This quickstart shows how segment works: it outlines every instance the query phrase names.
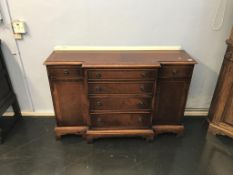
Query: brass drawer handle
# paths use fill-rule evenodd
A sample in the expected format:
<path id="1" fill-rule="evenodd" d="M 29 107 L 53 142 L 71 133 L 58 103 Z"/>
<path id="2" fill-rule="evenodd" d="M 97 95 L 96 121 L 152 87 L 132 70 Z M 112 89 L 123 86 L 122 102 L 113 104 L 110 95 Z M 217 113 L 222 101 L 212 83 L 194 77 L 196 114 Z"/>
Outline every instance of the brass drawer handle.
<path id="1" fill-rule="evenodd" d="M 97 118 L 97 122 L 99 123 L 103 121 L 102 120 L 101 118 Z"/>
<path id="2" fill-rule="evenodd" d="M 64 75 L 69 75 L 70 73 L 68 69 L 64 69 L 63 73 L 64 71 Z"/>
<path id="3" fill-rule="evenodd" d="M 101 92 L 102 90 L 102 88 L 98 86 L 97 85 L 96 90 L 97 92 Z"/>
<path id="4" fill-rule="evenodd" d="M 102 102 L 101 101 L 97 101 L 96 104 L 96 106 L 102 106 Z"/>
<path id="5" fill-rule="evenodd" d="M 175 69 L 173 69 L 172 72 L 173 75 L 176 75 L 177 74 L 177 70 Z"/>
<path id="6" fill-rule="evenodd" d="M 138 120 L 140 122 L 142 122 L 142 117 L 139 117 Z"/>
<path id="7" fill-rule="evenodd" d="M 103 76 L 99 73 L 97 73 L 96 76 L 96 78 L 101 78 Z"/>
<path id="8" fill-rule="evenodd" d="M 140 101 L 138 104 L 140 105 L 138 106 L 142 106 L 141 107 L 145 105 L 144 102 Z"/>
<path id="9" fill-rule="evenodd" d="M 141 72 L 141 77 L 145 78 L 147 74 L 144 72 L 142 74 Z"/>
<path id="10" fill-rule="evenodd" d="M 140 85 L 140 89 L 141 91 L 145 91 L 145 86 L 144 85 Z"/>

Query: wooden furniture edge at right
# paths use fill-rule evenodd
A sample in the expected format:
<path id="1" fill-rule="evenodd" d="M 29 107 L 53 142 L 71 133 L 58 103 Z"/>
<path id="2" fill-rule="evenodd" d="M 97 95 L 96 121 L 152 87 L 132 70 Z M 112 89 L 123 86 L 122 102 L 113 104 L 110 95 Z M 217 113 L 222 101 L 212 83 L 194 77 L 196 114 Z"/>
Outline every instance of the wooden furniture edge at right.
<path id="1" fill-rule="evenodd" d="M 226 42 L 228 46 L 227 47 L 220 73 L 218 79 L 214 94 L 212 100 L 209 111 L 209 122 L 208 120 L 209 124 L 208 132 L 213 134 L 216 135 L 225 135 L 229 137 L 233 138 L 233 102 L 232 97 L 233 99 L 233 77 L 231 76 L 233 72 L 233 27 L 229 38 Z"/>
<path id="2" fill-rule="evenodd" d="M 227 129 L 221 127 L 216 124 L 212 123 L 210 123 L 209 126 L 208 132 L 209 132 L 214 135 L 221 135 L 231 137 L 233 138 L 233 132 Z"/>

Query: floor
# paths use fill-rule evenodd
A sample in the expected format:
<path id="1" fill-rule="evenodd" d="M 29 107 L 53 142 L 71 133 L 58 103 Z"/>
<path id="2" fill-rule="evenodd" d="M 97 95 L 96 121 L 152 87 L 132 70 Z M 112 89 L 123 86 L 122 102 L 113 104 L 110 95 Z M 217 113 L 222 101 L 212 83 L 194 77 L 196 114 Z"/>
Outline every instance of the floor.
<path id="1" fill-rule="evenodd" d="M 97 140 L 92 144 L 88 144 L 81 138 L 77 136 L 66 136 L 60 141 L 56 141 L 54 137 L 53 128 L 55 124 L 54 119 L 45 117 L 38 118 L 32 117 L 26 117 L 19 122 L 8 136 L 4 144 L 0 145 L 0 175 L 71 175 L 75 174 L 82 175 L 160 175 L 232 175 L 233 171 L 233 139 L 221 136 L 213 136 L 206 133 L 206 126 L 204 117 L 188 117 L 184 119 L 186 131 L 184 136 L 178 138 L 171 134 L 160 135 L 151 143 L 139 138 L 133 138 L 103 139 Z"/>

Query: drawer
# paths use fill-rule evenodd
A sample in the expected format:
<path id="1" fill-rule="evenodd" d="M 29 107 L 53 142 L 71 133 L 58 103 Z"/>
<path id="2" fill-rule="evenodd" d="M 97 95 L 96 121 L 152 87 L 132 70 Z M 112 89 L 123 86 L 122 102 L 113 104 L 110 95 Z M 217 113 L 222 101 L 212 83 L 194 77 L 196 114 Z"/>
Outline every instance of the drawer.
<path id="1" fill-rule="evenodd" d="M 88 79 L 91 80 L 114 80 L 118 79 L 125 80 L 133 79 L 142 80 L 147 80 L 156 79 L 157 71 L 158 70 L 140 70 L 142 69 L 137 70 L 133 69 L 135 70 L 119 69 L 110 69 L 112 70 L 105 69 L 102 69 L 98 70 L 88 70 Z"/>
<path id="2" fill-rule="evenodd" d="M 159 72 L 159 78 L 180 78 L 191 77 L 192 75 L 193 69 L 193 65 L 165 65 L 163 66 L 162 66 Z"/>
<path id="3" fill-rule="evenodd" d="M 116 97 L 108 96 L 104 96 L 102 97 L 89 97 L 90 105 L 90 109 L 93 110 L 121 110 L 125 111 L 144 110 L 151 110 L 152 108 L 151 104 L 152 102 L 152 97 L 148 96 L 149 97 L 136 97 L 124 96 Z"/>
<path id="4" fill-rule="evenodd" d="M 136 94 L 147 93 L 151 93 L 153 92 L 154 82 L 102 82 L 98 83 L 94 82 L 89 82 L 88 90 L 89 94 Z"/>
<path id="5" fill-rule="evenodd" d="M 66 66 L 68 67 L 62 66 L 58 66 L 54 67 L 48 67 L 48 74 L 50 77 L 63 78 L 78 78 L 82 77 L 82 69 L 81 71 L 80 67 L 72 66 Z"/>
<path id="6" fill-rule="evenodd" d="M 151 127 L 152 123 L 151 114 L 149 113 L 117 113 L 119 114 L 114 113 L 110 114 L 111 113 L 107 114 L 91 114 L 91 125 L 93 129 L 103 129 L 107 128 L 112 129 L 136 129 L 147 128 Z"/>

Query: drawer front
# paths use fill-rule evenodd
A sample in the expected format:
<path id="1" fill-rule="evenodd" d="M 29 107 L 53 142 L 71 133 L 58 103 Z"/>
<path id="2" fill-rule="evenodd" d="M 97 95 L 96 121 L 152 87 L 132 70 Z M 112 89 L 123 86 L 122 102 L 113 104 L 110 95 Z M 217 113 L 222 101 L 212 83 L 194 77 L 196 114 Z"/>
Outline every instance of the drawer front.
<path id="1" fill-rule="evenodd" d="M 154 84 L 153 82 L 143 82 L 137 83 L 121 82 L 113 83 L 115 82 L 108 83 L 110 82 L 106 82 L 102 83 L 89 83 L 88 90 L 89 94 L 137 94 L 148 93 L 152 93 Z"/>
<path id="2" fill-rule="evenodd" d="M 152 123 L 151 121 L 151 117 L 150 113 L 143 114 L 133 113 L 128 113 L 126 114 L 92 114 L 91 117 L 91 124 L 92 128 L 101 129 L 107 128 L 112 129 L 118 129 L 122 128 L 133 129 L 147 128 L 151 127 Z"/>
<path id="3" fill-rule="evenodd" d="M 165 65 L 164 67 L 163 65 L 159 72 L 159 78 L 180 78 L 191 77 L 192 75 L 193 69 L 193 65 Z"/>
<path id="4" fill-rule="evenodd" d="M 122 110 L 126 111 L 139 110 L 149 110 L 153 107 L 151 106 L 152 98 L 150 97 L 132 97 L 128 96 L 122 97 L 116 97 L 107 96 L 103 97 L 91 97 L 89 98 L 90 104 L 90 109 L 93 110 Z"/>
<path id="5" fill-rule="evenodd" d="M 48 73 L 49 77 L 56 78 L 68 78 L 66 79 L 73 78 L 81 78 L 82 76 L 82 71 L 79 67 L 71 66 L 66 66 L 68 67 L 62 66 L 58 66 L 54 67 L 48 67 Z"/>
<path id="6" fill-rule="evenodd" d="M 142 80 L 147 80 L 156 79 L 157 71 L 158 70 L 129 70 L 121 69 L 123 70 L 115 69 L 117 70 L 112 69 L 110 70 L 104 69 L 100 69 L 102 70 L 88 70 L 88 79 L 91 80 L 114 80 L 118 79 L 125 80 L 133 79 Z"/>

